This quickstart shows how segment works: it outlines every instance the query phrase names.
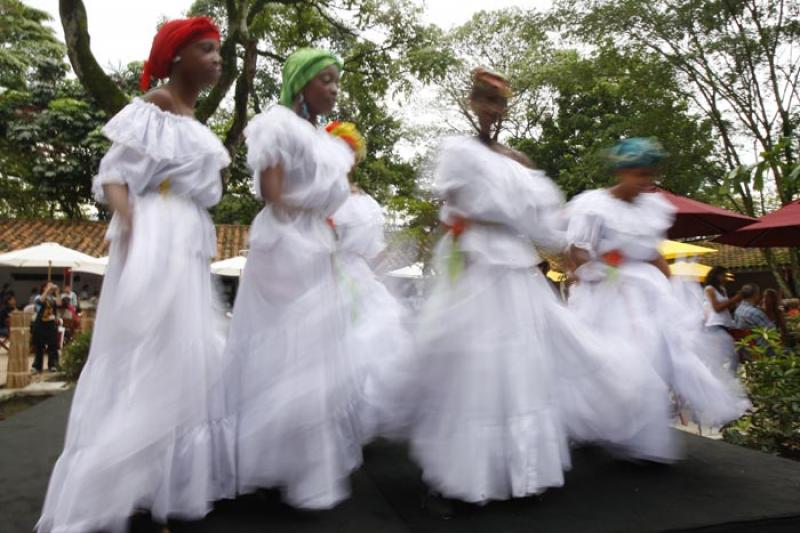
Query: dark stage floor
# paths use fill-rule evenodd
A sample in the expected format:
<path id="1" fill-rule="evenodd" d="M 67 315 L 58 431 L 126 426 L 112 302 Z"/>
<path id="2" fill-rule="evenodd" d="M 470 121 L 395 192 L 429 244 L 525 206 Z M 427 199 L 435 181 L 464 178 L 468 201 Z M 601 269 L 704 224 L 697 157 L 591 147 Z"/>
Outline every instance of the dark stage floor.
<path id="1" fill-rule="evenodd" d="M 563 532 L 574 533 L 703 531 L 708 532 L 800 532 L 800 463 L 689 435 L 684 435 L 688 454 L 686 461 L 670 466 L 630 464 L 614 460 L 597 449 L 575 450 L 573 469 L 564 488 L 550 491 L 540 500 L 529 499 L 491 504 L 484 507 L 460 506 L 456 517 L 446 521 L 431 516 L 419 506 L 423 488 L 418 471 L 402 447 L 385 443 L 372 444 L 365 451 L 365 466 L 353 476 L 353 497 L 332 511 L 302 514 L 282 505 L 277 493 L 269 492 L 220 503 L 212 514 L 199 523 L 173 524 L 173 533 L 336 532 L 392 533 L 397 532 Z M 61 448 L 71 393 L 57 396 L 0 423 L 0 533 L 30 533 L 40 509 L 50 470 Z M 138 520 L 136 532 L 151 530 Z"/>

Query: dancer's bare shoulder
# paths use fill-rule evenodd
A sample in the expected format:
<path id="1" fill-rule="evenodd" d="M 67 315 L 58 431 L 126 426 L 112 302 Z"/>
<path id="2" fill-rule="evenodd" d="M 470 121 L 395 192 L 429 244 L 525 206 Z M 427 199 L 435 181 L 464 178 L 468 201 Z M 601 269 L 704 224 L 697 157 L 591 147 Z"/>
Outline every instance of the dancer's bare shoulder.
<path id="1" fill-rule="evenodd" d="M 495 146 L 496 151 L 508 157 L 526 167 L 531 168 L 535 168 L 534 164 L 529 157 L 520 151 L 504 145 L 498 143 Z"/>
<path id="2" fill-rule="evenodd" d="M 146 101 L 155 105 L 164 111 L 177 114 L 177 105 L 173 96 L 169 91 L 163 88 L 157 88 L 148 92 L 143 98 Z"/>

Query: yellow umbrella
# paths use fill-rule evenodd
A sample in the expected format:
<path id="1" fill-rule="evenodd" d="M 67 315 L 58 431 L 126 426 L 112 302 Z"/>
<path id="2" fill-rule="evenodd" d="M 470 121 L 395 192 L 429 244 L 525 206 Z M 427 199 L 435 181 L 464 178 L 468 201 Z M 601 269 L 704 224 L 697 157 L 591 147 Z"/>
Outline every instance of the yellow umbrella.
<path id="1" fill-rule="evenodd" d="M 682 261 L 678 261 L 670 265 L 670 271 L 673 276 L 677 276 L 691 278 L 699 280 L 705 278 L 712 267 L 699 263 Z"/>
<path id="2" fill-rule="evenodd" d="M 664 257 L 668 260 L 684 257 L 696 256 L 711 253 L 717 253 L 716 249 L 687 243 L 669 240 L 665 240 L 659 245 L 659 250 Z"/>

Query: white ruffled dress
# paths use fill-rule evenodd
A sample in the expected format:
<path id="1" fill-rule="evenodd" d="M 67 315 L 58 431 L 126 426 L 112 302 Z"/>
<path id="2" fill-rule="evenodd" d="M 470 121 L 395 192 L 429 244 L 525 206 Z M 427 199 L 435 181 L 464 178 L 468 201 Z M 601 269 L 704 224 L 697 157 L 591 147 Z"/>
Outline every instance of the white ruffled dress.
<path id="1" fill-rule="evenodd" d="M 638 430 L 628 423 L 640 410 L 639 400 L 648 385 L 659 387 L 658 381 L 645 382 L 644 373 L 628 375 L 613 364 L 615 348 L 580 325 L 558 299 L 536 265 L 541 261 L 533 243 L 555 250 L 563 247 L 562 195 L 542 172 L 529 169 L 472 138 L 454 138 L 444 141 L 435 170 L 435 190 L 445 202 L 440 215 L 443 223 L 457 226 L 458 219 L 466 219 L 464 232 L 456 237 L 452 231 L 438 244 L 435 260 L 438 281 L 423 309 L 413 376 L 407 385 L 406 404 L 412 404 L 410 436 L 413 455 L 422 467 L 425 483 L 445 496 L 475 503 L 532 495 L 564 483 L 563 471 L 570 466 L 569 435 L 590 441 L 612 432 L 625 439 Z"/>
<path id="2" fill-rule="evenodd" d="M 370 265 L 386 248 L 384 237 L 384 215 L 381 207 L 370 195 L 354 191 L 333 217 L 337 239 L 337 272 L 347 303 L 350 321 L 348 348 L 359 362 L 362 399 L 359 415 L 362 421 L 362 429 L 367 440 L 379 434 L 390 434 L 398 421 L 393 402 L 388 394 L 399 378 L 394 374 L 410 357 L 412 349 L 412 338 L 405 326 L 408 318 L 406 310 L 377 278 Z"/>
<path id="3" fill-rule="evenodd" d="M 311 509 L 331 508 L 349 495 L 349 473 L 361 464 L 362 432 L 358 418 L 358 365 L 345 346 L 350 316 L 335 271 L 336 238 L 327 220 L 349 197 L 348 173 L 354 163 L 354 153 L 343 141 L 314 126 L 284 106 L 274 106 L 252 119 L 245 131 L 248 150 L 248 163 L 254 172 L 256 193 L 261 199 L 259 175 L 263 169 L 281 165 L 284 171 L 281 209 L 268 203 L 251 224 L 249 256 L 239 286 L 226 350 L 233 363 L 227 380 L 228 408 L 238 415 L 237 444 L 238 490 L 244 493 L 260 488 L 281 487 L 286 501 L 292 506 Z"/>
<path id="4" fill-rule="evenodd" d="M 139 509 L 150 510 L 155 520 L 202 518 L 215 500 L 234 495 L 233 423 L 224 418 L 224 395 L 222 387 L 224 333 L 208 264 L 216 252 L 214 227 L 206 210 L 221 199 L 221 170 L 230 162 L 225 148 L 210 130 L 192 118 L 169 113 L 137 98 L 105 125 L 103 132 L 113 142 L 93 182 L 97 201 L 104 202 L 103 184 L 122 183 L 129 187 L 133 221 L 131 230 L 124 229 L 115 215 L 107 233 L 111 248 L 88 361 L 78 382 L 70 414 L 64 450 L 54 467 L 37 531 L 53 533 L 126 532 L 129 516 Z"/>
<path id="5" fill-rule="evenodd" d="M 572 289 L 569 305 L 585 320 L 601 330 L 624 338 L 658 373 L 702 424 L 716 426 L 737 418 L 750 406 L 740 385 L 733 380 L 724 381 L 714 376 L 696 350 L 703 346 L 702 337 L 704 331 L 695 309 L 689 309 L 688 300 L 678 298 L 670 281 L 651 262 L 659 257 L 658 247 L 673 223 L 675 208 L 658 193 L 639 194 L 632 203 L 616 198 L 605 188 L 583 193 L 572 200 L 569 207 L 568 241 L 570 245 L 589 251 L 592 260 L 579 267 L 577 272 L 580 282 Z M 618 268 L 612 268 L 600 259 L 605 253 L 616 250 L 623 257 Z M 670 420 L 669 414 L 659 423 L 666 439 Z M 666 394 L 662 399 L 664 412 L 669 412 L 670 399 Z"/>

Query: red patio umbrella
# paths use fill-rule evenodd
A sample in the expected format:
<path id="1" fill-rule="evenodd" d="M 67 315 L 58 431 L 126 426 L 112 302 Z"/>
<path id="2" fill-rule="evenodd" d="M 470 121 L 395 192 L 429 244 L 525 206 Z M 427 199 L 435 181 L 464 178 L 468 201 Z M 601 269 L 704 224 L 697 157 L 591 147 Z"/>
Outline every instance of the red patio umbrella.
<path id="1" fill-rule="evenodd" d="M 718 237 L 715 241 L 744 247 L 793 247 L 800 246 L 800 200 L 796 200 L 779 209 L 762 217 L 755 223 Z"/>
<path id="2" fill-rule="evenodd" d="M 659 192 L 677 208 L 676 219 L 668 234 L 669 239 L 716 235 L 728 233 L 744 226 L 755 223 L 757 219 L 669 192 L 654 186 L 652 192 Z"/>

